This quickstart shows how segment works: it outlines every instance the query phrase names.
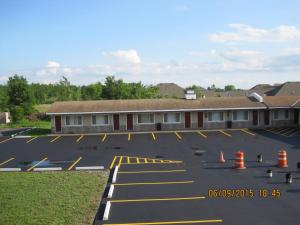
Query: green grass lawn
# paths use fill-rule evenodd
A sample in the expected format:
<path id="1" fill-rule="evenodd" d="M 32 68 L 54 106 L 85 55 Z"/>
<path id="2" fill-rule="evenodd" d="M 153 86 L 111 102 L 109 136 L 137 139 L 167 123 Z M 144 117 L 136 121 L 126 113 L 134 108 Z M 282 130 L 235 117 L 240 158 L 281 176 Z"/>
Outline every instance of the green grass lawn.
<path id="1" fill-rule="evenodd" d="M 75 171 L 73 172 L 62 172 L 30 173 L 21 172 L 13 173 L 0 173 L 0 224 L 11 225 L 42 225 L 47 224 L 56 225 L 75 225 L 92 224 L 96 212 L 107 181 L 108 172 L 81 172 Z"/>

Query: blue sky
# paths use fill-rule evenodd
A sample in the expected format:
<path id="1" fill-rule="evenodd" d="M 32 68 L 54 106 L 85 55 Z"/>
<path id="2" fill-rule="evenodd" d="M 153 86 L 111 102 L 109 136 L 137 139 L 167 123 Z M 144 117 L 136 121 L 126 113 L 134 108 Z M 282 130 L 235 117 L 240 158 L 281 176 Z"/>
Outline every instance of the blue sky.
<path id="1" fill-rule="evenodd" d="M 248 88 L 257 83 L 276 83 L 299 80 L 300 64 L 300 2 L 295 0 L 277 1 L 208 0 L 197 1 L 161 0 L 118 1 L 82 0 L 6 0 L 0 0 L 0 83 L 5 83 L 8 77 L 16 73 L 24 76 L 31 82 L 55 83 L 64 74 L 73 84 L 85 84 L 97 81 L 103 81 L 107 75 L 114 75 L 127 81 L 141 81 L 147 84 L 155 84 L 161 82 L 174 82 L 184 86 L 195 84 L 206 87 L 213 84 L 221 87 L 230 83 L 242 88 Z"/>

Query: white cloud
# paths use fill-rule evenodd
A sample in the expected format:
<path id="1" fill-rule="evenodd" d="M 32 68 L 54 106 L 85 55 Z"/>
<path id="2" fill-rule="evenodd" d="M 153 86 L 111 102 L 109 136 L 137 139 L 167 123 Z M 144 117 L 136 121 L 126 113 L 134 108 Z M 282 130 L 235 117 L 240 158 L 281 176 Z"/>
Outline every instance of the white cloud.
<path id="1" fill-rule="evenodd" d="M 110 51 L 110 55 L 111 55 L 125 62 L 136 64 L 142 63 L 141 62 L 141 60 L 136 50 L 132 49 L 128 49 L 130 50 L 119 50 L 111 52 Z"/>
<path id="2" fill-rule="evenodd" d="M 0 83 L 4 83 L 4 82 L 8 81 L 8 76 L 7 76 L 3 75 L 5 76 L 0 76 Z"/>
<path id="3" fill-rule="evenodd" d="M 233 32 L 221 32 L 214 34 L 210 35 L 210 40 L 214 42 L 235 42 L 239 41 L 250 42 L 300 42 L 300 29 L 295 26 L 282 25 L 271 29 L 266 29 L 256 28 L 249 25 L 243 24 L 229 24 L 229 27 L 233 29 Z"/>
<path id="4" fill-rule="evenodd" d="M 40 82 L 45 83 L 53 83 L 57 81 L 62 76 L 67 76 L 72 74 L 73 72 L 73 71 L 70 67 L 62 66 L 61 67 L 60 63 L 53 61 L 48 61 L 48 62 L 45 66 L 45 67 L 38 70 L 35 73 Z"/>

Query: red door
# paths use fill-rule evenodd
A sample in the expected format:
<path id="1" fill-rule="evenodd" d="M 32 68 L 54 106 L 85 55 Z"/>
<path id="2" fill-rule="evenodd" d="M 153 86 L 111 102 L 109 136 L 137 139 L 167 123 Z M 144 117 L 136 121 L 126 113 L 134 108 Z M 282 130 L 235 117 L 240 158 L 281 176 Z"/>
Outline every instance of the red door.
<path id="1" fill-rule="evenodd" d="M 119 130 L 119 114 L 114 114 L 113 116 L 114 130 Z"/>
<path id="2" fill-rule="evenodd" d="M 185 128 L 190 128 L 191 127 L 190 120 L 190 112 L 185 112 Z"/>
<path id="3" fill-rule="evenodd" d="M 254 111 L 253 112 L 253 125 L 257 126 L 258 124 L 258 111 L 256 110 Z"/>
<path id="4" fill-rule="evenodd" d="M 203 112 L 198 112 L 198 128 L 203 128 Z"/>
<path id="5" fill-rule="evenodd" d="M 264 123 L 265 125 L 269 125 L 270 121 L 269 115 L 270 117 L 270 111 L 269 110 L 265 110 L 264 113 Z"/>
<path id="6" fill-rule="evenodd" d="M 55 131 L 57 132 L 61 132 L 61 116 L 55 116 Z"/>
<path id="7" fill-rule="evenodd" d="M 133 115 L 131 114 L 127 114 L 127 130 L 133 130 Z"/>

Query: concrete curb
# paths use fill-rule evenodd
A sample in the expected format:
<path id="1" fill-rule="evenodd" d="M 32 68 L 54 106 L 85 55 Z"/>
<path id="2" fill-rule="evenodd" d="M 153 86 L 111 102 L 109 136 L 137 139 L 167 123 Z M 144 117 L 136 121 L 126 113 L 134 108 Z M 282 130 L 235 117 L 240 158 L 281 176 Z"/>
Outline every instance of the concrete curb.
<path id="1" fill-rule="evenodd" d="M 21 168 L 0 168 L 0 172 L 20 172 L 21 170 Z"/>
<path id="2" fill-rule="evenodd" d="M 43 172 L 46 171 L 44 172 L 49 171 L 60 171 L 63 169 L 60 167 L 48 167 L 46 168 L 34 168 L 33 171 L 38 172 Z"/>
<path id="3" fill-rule="evenodd" d="M 109 189 L 109 190 L 107 198 L 112 198 L 114 190 L 114 185 L 111 185 Z"/>
<path id="4" fill-rule="evenodd" d="M 103 219 L 104 221 L 108 220 L 111 206 L 111 202 L 109 200 L 106 204 L 105 209 L 103 216 Z"/>
<path id="5" fill-rule="evenodd" d="M 20 132 L 18 132 L 14 134 L 11 135 L 11 137 L 14 137 L 18 135 L 18 134 L 22 134 L 23 133 L 31 130 L 37 128 L 35 127 L 31 128 L 29 128 Z M 31 137 L 31 136 L 30 135 L 30 137 Z"/>
<path id="6" fill-rule="evenodd" d="M 117 165 L 114 170 L 114 171 L 112 179 L 112 183 L 116 183 L 118 170 L 119 168 Z"/>
<path id="7" fill-rule="evenodd" d="M 75 167 L 75 170 L 104 170 L 104 166 L 88 166 L 86 167 Z"/>

